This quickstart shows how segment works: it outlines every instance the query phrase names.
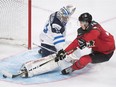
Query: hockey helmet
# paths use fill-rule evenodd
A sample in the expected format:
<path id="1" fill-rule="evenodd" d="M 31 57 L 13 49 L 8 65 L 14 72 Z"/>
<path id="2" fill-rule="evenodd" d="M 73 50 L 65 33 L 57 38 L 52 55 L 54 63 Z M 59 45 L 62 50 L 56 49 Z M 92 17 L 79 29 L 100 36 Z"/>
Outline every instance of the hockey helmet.
<path id="1" fill-rule="evenodd" d="M 64 17 L 68 17 L 72 15 L 76 9 L 76 7 L 74 7 L 71 5 L 67 5 L 66 7 L 62 7 L 59 12 L 60 12 L 60 14 Z"/>
<path id="2" fill-rule="evenodd" d="M 92 19 L 92 18 L 91 14 L 87 13 L 84 13 L 79 16 L 79 21 L 81 21 L 91 23 Z"/>
<path id="3" fill-rule="evenodd" d="M 69 17 L 75 12 L 76 8 L 76 7 L 71 6 L 73 5 L 67 5 L 66 7 L 62 7 L 58 12 L 60 16 L 59 15 L 61 22 L 62 20 L 63 25 L 66 25 L 68 20 L 69 20 Z"/>

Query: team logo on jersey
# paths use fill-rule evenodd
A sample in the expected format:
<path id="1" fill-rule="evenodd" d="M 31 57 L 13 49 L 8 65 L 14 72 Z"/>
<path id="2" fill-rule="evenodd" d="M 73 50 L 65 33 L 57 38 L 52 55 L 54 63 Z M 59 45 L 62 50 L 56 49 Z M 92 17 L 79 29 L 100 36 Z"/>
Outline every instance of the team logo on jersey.
<path id="1" fill-rule="evenodd" d="M 95 41 L 91 40 L 92 41 L 86 42 L 86 46 L 90 48 L 93 47 L 95 47 Z"/>

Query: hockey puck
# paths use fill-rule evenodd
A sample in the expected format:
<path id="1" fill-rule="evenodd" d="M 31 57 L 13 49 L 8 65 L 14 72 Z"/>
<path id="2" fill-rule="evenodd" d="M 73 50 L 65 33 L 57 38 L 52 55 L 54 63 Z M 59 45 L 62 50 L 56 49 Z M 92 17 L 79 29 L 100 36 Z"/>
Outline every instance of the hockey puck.
<path id="1" fill-rule="evenodd" d="M 7 78 L 7 76 L 5 75 L 2 76 L 5 78 Z"/>

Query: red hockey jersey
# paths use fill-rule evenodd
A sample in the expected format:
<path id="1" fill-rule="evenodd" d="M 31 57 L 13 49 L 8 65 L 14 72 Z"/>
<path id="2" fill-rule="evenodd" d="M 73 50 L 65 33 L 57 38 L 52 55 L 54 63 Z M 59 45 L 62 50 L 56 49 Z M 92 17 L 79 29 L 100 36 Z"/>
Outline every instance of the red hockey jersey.
<path id="1" fill-rule="evenodd" d="M 91 30 L 90 28 L 89 32 L 85 32 L 81 35 L 77 35 L 77 38 L 64 50 L 67 52 L 76 48 L 77 47 L 79 47 L 79 43 L 78 39 L 80 38 L 84 40 L 86 43 L 92 41 L 94 41 L 94 46 L 90 47 L 92 48 L 92 50 L 100 52 L 106 54 L 108 54 L 114 51 L 115 49 L 115 42 L 113 36 L 108 32 L 103 29 L 98 23 L 94 22 L 91 24 Z"/>

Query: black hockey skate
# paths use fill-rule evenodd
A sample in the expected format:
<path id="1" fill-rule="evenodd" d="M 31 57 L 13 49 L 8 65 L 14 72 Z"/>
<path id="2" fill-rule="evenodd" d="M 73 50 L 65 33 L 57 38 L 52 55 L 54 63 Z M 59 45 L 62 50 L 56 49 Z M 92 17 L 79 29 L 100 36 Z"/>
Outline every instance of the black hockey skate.
<path id="1" fill-rule="evenodd" d="M 67 67 L 69 68 L 66 68 L 60 72 L 64 75 L 71 74 L 74 70 L 73 71 L 72 67 Z"/>

